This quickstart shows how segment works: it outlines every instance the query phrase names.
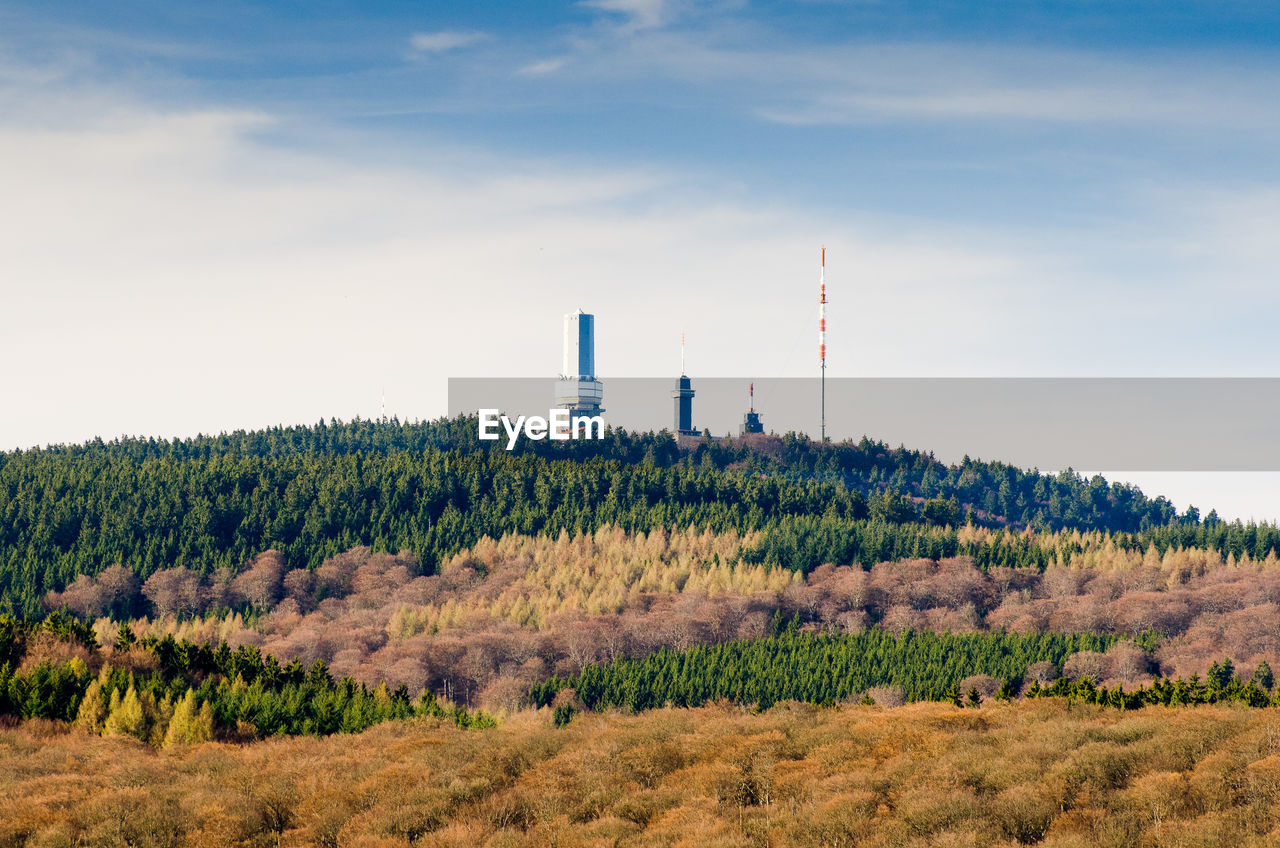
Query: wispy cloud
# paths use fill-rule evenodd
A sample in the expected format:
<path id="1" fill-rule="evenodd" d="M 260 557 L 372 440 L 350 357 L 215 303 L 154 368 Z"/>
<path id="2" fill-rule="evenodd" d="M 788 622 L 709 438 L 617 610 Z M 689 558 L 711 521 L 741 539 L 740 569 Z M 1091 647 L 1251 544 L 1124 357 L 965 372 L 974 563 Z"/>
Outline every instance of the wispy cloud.
<path id="1" fill-rule="evenodd" d="M 564 57 L 558 57 L 533 62 L 518 69 L 516 73 L 523 76 L 537 76 L 551 74 L 562 69 L 567 65 L 569 60 Z"/>
<path id="2" fill-rule="evenodd" d="M 1271 123 L 1273 115 L 1259 108 L 1263 91 L 1228 84 L 1219 70 L 1202 64 L 1123 61 L 1088 51 L 1028 51 L 991 47 L 966 48 L 955 45 L 910 45 L 887 48 L 844 48 L 812 59 L 789 63 L 786 56 L 775 56 L 767 65 L 795 68 L 791 83 L 775 87 L 781 105 L 757 108 L 756 113 L 767 120 L 799 125 L 844 124 L 901 120 L 942 121 L 990 120 L 1090 124 L 1212 125 L 1219 122 L 1257 124 L 1261 119 Z"/>
<path id="3" fill-rule="evenodd" d="M 1118 54 L 1095 50 L 953 43 L 839 44 L 808 45 L 774 44 L 760 31 L 735 31 L 731 39 L 721 32 L 672 27 L 645 31 L 606 47 L 583 38 L 573 59 L 584 68 L 583 78 L 606 84 L 629 81 L 679 85 L 682 97 L 701 92 L 717 103 L 770 122 L 795 125 L 850 125 L 893 122 L 1009 121 L 1219 129 L 1225 127 L 1280 128 L 1280 113 L 1271 105 L 1280 74 L 1274 63 L 1216 54 Z"/>
<path id="4" fill-rule="evenodd" d="M 603 11 L 623 15 L 629 28 L 638 30 L 659 27 L 667 23 L 669 19 L 670 7 L 668 0 L 583 0 L 582 5 Z"/>
<path id="5" fill-rule="evenodd" d="M 476 31 L 458 31 L 446 30 L 435 32 L 414 34 L 410 39 L 410 44 L 413 49 L 422 53 L 432 53 L 448 51 L 474 45 L 490 37 L 487 33 Z"/>

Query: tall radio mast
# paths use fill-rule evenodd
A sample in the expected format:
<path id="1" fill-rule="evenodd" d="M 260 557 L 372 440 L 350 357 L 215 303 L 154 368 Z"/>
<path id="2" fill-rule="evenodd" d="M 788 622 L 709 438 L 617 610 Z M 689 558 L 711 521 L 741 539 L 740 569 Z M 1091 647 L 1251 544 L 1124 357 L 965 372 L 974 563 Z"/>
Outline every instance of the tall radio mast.
<path id="1" fill-rule="evenodd" d="M 827 302 L 825 288 L 825 247 L 821 247 L 820 256 L 820 287 L 819 310 L 819 340 L 821 399 L 821 441 L 826 442 L 825 427 L 825 381 L 826 359 L 826 324 L 825 311 Z"/>

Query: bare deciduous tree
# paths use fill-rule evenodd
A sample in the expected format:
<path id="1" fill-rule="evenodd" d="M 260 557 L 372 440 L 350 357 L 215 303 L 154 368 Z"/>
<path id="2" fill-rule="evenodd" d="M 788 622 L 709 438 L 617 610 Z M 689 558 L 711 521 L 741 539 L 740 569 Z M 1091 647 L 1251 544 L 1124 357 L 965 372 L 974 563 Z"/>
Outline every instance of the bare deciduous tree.
<path id="1" fill-rule="evenodd" d="M 199 575 L 184 566 L 155 572 L 143 585 L 142 592 L 151 602 L 157 614 L 161 616 L 178 615 L 196 615 L 204 609 L 204 588 Z"/>
<path id="2" fill-rule="evenodd" d="M 231 582 L 232 596 L 254 607 L 265 610 L 273 607 L 280 597 L 281 586 L 284 570 L 283 556 L 277 551 L 270 550 L 256 556 L 248 568 Z"/>

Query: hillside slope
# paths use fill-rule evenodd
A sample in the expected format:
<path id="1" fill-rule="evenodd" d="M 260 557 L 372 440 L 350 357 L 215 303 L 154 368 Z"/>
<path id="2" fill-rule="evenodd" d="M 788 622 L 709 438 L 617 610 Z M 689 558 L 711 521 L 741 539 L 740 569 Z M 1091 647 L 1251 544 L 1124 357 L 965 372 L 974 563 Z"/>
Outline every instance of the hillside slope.
<path id="1" fill-rule="evenodd" d="M 875 707 L 816 708 L 785 704 L 761 714 L 725 707 L 587 716 L 554 730 L 546 714 L 524 713 L 495 730 L 461 731 L 428 719 L 381 725 L 357 736 L 275 739 L 244 746 L 214 744 L 157 752 L 129 740 L 56 733 L 39 724 L 0 732 L 0 844 L 266 845 L 451 846 L 619 845 L 644 846 L 1016 846 L 1123 848 L 1139 845 L 1264 846 L 1280 841 L 1280 756 L 1274 711 L 1223 707 L 1149 708 L 1133 712 L 1067 705 L 1058 699 L 965 709 L 924 703 L 885 712 Z"/>
<path id="2" fill-rule="evenodd" d="M 814 535 L 801 520 L 825 521 L 829 547 L 863 520 L 881 529 L 858 535 L 875 543 L 857 556 L 866 565 L 891 557 L 947 554 L 921 545 L 919 532 L 882 529 L 919 525 L 1025 526 L 1175 535 L 1179 544 L 1217 545 L 1261 557 L 1280 537 L 1274 526 L 1229 525 L 1193 512 L 1178 517 L 1166 500 L 1146 498 L 1139 490 L 1067 473 L 1050 477 L 991 462 L 943 466 L 928 455 L 874 443 L 821 445 L 793 435 L 707 444 L 682 454 L 665 434 L 612 432 L 604 442 L 534 443 L 512 453 L 476 440 L 473 421 L 454 419 L 421 424 L 340 422 L 176 441 L 124 440 L 0 454 L 0 611 L 38 616 L 45 593 L 118 564 L 144 579 L 157 570 L 181 565 L 205 576 L 220 568 L 238 568 L 263 550 L 279 550 L 290 568 L 315 568 L 327 557 L 361 544 L 379 551 L 409 551 L 427 572 L 488 534 L 593 531 L 608 524 L 632 531 L 693 526 L 741 532 L 780 530 L 779 543 L 764 540 L 766 558 L 799 570 L 850 558 L 846 550 L 803 550 L 795 540 Z"/>

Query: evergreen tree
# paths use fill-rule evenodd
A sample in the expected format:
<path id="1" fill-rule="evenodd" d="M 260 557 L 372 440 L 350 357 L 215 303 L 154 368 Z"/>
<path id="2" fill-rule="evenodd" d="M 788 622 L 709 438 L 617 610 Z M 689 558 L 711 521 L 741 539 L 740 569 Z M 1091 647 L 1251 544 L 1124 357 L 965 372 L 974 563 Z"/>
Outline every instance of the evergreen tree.
<path id="1" fill-rule="evenodd" d="M 1226 658 L 1220 663 L 1216 662 L 1212 664 L 1208 673 L 1206 682 L 1212 689 L 1221 690 L 1227 689 L 1235 680 L 1235 669 L 1231 658 Z"/>
<path id="2" fill-rule="evenodd" d="M 117 629 L 117 634 L 115 642 L 115 647 L 118 652 L 126 652 L 136 641 L 136 637 L 127 621 L 121 621 Z"/>
<path id="3" fill-rule="evenodd" d="M 1263 690 L 1270 692 L 1274 685 L 1274 677 L 1271 669 L 1266 660 L 1261 660 L 1257 666 L 1250 680 Z"/>

